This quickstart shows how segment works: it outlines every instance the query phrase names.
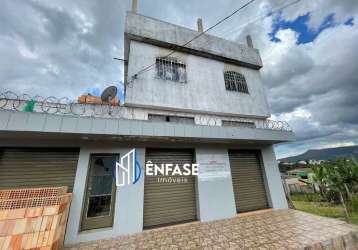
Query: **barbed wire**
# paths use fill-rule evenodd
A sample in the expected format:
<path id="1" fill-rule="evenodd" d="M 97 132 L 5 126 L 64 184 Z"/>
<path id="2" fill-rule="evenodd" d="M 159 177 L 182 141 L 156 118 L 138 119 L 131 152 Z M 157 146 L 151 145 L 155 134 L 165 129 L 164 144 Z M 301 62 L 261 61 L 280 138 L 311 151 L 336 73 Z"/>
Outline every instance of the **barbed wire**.
<path id="1" fill-rule="evenodd" d="M 64 115 L 69 114 L 83 116 L 100 116 L 106 114 L 115 115 L 117 110 L 118 106 L 111 106 L 105 103 L 101 104 L 80 103 L 74 100 L 71 100 L 67 97 L 62 97 L 60 98 L 53 96 L 44 97 L 39 95 L 31 96 L 27 94 L 23 94 L 19 95 L 11 91 L 4 92 L 0 92 L 0 109 L 4 109 L 18 111 L 24 111 L 25 107 L 31 102 L 33 101 L 31 111 L 36 112 L 52 114 L 60 114 Z"/>
<path id="2" fill-rule="evenodd" d="M 223 123 L 228 122 L 234 124 L 228 127 L 251 128 L 287 131 L 292 131 L 290 125 L 284 121 L 278 121 L 266 119 L 261 119 L 239 118 L 231 116 L 221 116 L 197 114 L 175 111 L 159 111 L 147 110 L 147 112 L 135 112 L 135 108 L 133 108 L 122 106 L 114 106 L 107 104 L 98 104 L 80 103 L 65 97 L 60 98 L 53 96 L 44 97 L 39 95 L 31 96 L 27 94 L 23 94 L 19 95 L 11 91 L 6 91 L 4 92 L 0 92 L 0 110 L 9 110 L 21 112 L 30 112 L 51 114 L 58 115 L 71 115 L 85 117 L 92 117 L 109 118 L 135 120 L 143 120 L 148 121 L 148 113 L 180 118 L 188 118 L 192 119 L 194 125 L 213 126 L 224 126 Z M 144 108 L 139 110 L 145 110 Z"/>

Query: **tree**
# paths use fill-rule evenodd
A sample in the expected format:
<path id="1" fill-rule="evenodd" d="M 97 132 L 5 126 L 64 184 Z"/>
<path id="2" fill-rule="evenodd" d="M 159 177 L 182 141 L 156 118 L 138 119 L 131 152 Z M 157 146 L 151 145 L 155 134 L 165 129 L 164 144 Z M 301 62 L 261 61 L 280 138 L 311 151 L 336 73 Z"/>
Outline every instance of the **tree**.
<path id="1" fill-rule="evenodd" d="M 318 184 L 320 191 L 321 197 L 327 197 L 328 191 L 332 191 L 338 194 L 341 205 L 342 204 L 347 221 L 349 221 L 349 216 L 346 204 L 346 200 L 352 200 L 355 195 L 357 195 L 358 187 L 358 162 L 354 158 L 350 160 L 344 159 L 339 159 L 333 162 L 321 164 L 321 165 L 312 166 L 312 170 L 314 174 L 313 180 Z"/>

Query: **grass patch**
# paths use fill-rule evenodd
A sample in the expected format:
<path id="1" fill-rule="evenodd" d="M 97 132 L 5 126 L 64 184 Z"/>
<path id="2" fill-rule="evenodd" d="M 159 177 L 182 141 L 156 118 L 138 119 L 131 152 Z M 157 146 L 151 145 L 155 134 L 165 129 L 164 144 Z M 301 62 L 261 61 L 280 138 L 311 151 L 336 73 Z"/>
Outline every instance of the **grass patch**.
<path id="1" fill-rule="evenodd" d="M 320 201 L 320 198 L 318 194 L 295 194 L 291 196 L 294 205 L 296 209 L 301 211 L 327 217 L 339 219 L 345 221 L 344 213 L 341 205 L 329 203 L 330 202 L 324 202 Z M 358 225 L 358 212 L 354 212 L 350 211 L 350 217 L 351 223 Z"/>
<path id="2" fill-rule="evenodd" d="M 307 194 L 301 193 L 291 194 L 291 199 L 294 201 L 302 201 L 313 202 L 317 202 L 321 201 L 320 195 L 317 193 Z"/>
<path id="3" fill-rule="evenodd" d="M 297 201 L 293 201 L 294 205 L 297 210 L 299 210 L 310 213 L 328 217 L 337 218 L 344 218 L 344 214 L 342 212 L 341 207 L 337 206 L 332 206 L 326 203 L 321 202 L 317 202 Z"/>

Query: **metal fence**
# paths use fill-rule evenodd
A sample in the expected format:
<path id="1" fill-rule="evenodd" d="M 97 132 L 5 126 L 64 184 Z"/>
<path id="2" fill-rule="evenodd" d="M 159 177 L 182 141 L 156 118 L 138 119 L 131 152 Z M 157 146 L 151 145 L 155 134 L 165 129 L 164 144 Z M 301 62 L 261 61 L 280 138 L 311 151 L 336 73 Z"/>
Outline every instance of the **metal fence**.
<path id="1" fill-rule="evenodd" d="M 105 118 L 128 119 L 148 120 L 148 114 L 152 113 L 165 116 L 194 118 L 197 125 L 212 126 L 222 126 L 223 123 L 230 124 L 229 127 L 250 128 L 265 129 L 283 131 L 292 131 L 290 125 L 284 121 L 278 121 L 266 119 L 254 119 L 225 116 L 206 115 L 183 112 L 171 111 L 157 111 L 141 109 L 131 108 L 123 106 L 114 106 L 106 104 L 86 104 L 71 100 L 66 97 L 59 98 L 52 96 L 46 97 L 38 96 L 40 95 L 32 96 L 27 94 L 17 95 L 16 93 L 10 91 L 0 92 L 0 110 L 27 111 L 28 106 L 31 105 L 30 112 L 43 113 L 61 115 L 71 115 L 87 117 L 100 117 Z"/>

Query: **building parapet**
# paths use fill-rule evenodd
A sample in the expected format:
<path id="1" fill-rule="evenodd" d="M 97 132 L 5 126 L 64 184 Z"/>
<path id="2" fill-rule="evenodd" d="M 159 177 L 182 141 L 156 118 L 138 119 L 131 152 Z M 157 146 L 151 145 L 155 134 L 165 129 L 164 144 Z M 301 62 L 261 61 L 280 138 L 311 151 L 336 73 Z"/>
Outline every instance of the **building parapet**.
<path id="1" fill-rule="evenodd" d="M 213 58 L 231 63 L 256 69 L 260 69 L 262 66 L 262 61 L 258 50 L 251 47 L 208 34 L 203 34 L 199 37 L 185 46 L 185 47 L 182 46 L 194 37 L 198 35 L 198 31 L 169 23 L 153 18 L 130 12 L 127 13 L 125 28 L 125 33 L 126 39 L 138 41 L 153 44 L 159 46 L 199 55 L 206 57 Z"/>
<path id="2" fill-rule="evenodd" d="M 260 129 L 273 130 L 292 132 L 292 129 L 288 123 L 284 121 L 278 121 L 267 119 L 262 119 L 247 117 L 203 114 L 177 111 L 157 110 L 145 108 L 141 108 L 121 106 L 113 106 L 106 104 L 84 104 L 69 100 L 68 98 L 57 98 L 52 96 L 44 98 L 40 96 L 36 96 L 32 97 L 26 94 L 20 96 L 12 92 L 9 91 L 0 93 L 0 110 L 6 110 L 20 112 L 25 112 L 42 113 L 65 116 L 70 116 L 119 119 L 132 120 L 138 120 L 158 122 L 158 121 L 174 123 L 183 123 L 196 125 L 209 126 L 252 128 Z"/>

